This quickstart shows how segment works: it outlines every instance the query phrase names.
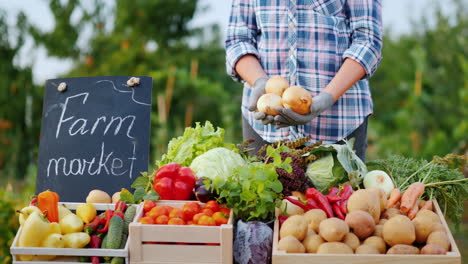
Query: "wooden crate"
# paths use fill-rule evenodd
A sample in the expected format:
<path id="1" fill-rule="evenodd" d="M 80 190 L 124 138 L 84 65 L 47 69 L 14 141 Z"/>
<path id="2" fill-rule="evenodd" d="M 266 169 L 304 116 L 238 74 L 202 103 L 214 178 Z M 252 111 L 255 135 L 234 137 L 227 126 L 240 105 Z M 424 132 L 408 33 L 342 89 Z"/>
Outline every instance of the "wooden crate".
<path id="1" fill-rule="evenodd" d="M 95 249 L 85 248 L 81 249 L 63 248 L 54 248 L 32 247 L 18 247 L 17 243 L 22 230 L 21 226 L 17 233 L 10 249 L 13 259 L 13 263 L 41 264 L 48 263 L 64 263 L 69 264 L 73 263 L 86 264 L 86 262 L 78 262 L 78 256 L 122 257 L 125 258 L 125 263 L 129 263 L 128 252 L 129 244 L 129 240 L 128 238 L 124 249 Z M 17 255 L 58 255 L 55 259 L 47 261 L 41 261 L 37 260 L 29 261 L 22 261 L 18 260 Z M 104 211 L 108 209 L 114 210 L 116 204 L 102 204 L 96 203 L 94 205 L 97 211 Z M 64 205 L 70 210 L 74 211 L 80 203 L 59 203 Z"/>
<path id="2" fill-rule="evenodd" d="M 233 256 L 233 218 L 232 211 L 227 225 L 216 226 L 176 225 L 148 225 L 137 222 L 143 216 L 143 206 L 140 207 L 134 220 L 129 227 L 129 236 L 131 240 L 129 248 L 130 252 L 130 262 L 135 264 L 162 263 L 196 263 L 201 264 L 216 263 L 231 264 Z M 166 201 L 162 200 L 157 202 L 158 205 L 180 208 L 188 201 Z M 205 245 L 205 243 L 217 244 L 219 245 Z M 162 242 L 171 244 L 162 244 Z"/>
<path id="3" fill-rule="evenodd" d="M 447 255 L 404 255 L 362 254 L 358 255 L 340 254 L 327 254 L 297 253 L 288 253 L 278 250 L 279 230 L 279 225 L 278 220 L 275 221 L 274 228 L 273 246 L 272 255 L 272 263 L 277 264 L 319 263 L 336 264 L 373 264 L 377 263 L 394 264 L 404 264 L 408 263 L 417 264 L 446 264 L 450 263 L 457 264 L 461 264 L 461 256 L 457 246 L 438 204 L 435 200 L 433 203 L 435 211 L 439 216 L 442 224 L 447 232 L 451 245 L 451 251 L 447 252 Z"/>

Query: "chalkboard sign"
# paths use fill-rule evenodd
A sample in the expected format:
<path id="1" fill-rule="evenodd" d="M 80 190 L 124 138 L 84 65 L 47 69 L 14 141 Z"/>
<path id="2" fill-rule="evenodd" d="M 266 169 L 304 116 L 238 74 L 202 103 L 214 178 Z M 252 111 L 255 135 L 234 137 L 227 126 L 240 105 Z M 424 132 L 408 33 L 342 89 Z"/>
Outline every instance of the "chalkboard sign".
<path id="1" fill-rule="evenodd" d="M 61 201 L 78 202 L 84 202 L 89 190 L 98 189 L 105 191 L 110 195 L 124 188 L 130 189 L 131 183 L 139 176 L 141 171 L 147 171 L 148 165 L 152 81 L 152 77 L 140 77 L 139 85 L 131 87 L 127 86 L 127 82 L 131 77 L 119 76 L 110 77 L 88 77 L 55 79 L 47 80 L 43 108 L 36 192 L 40 192 L 49 189 L 58 193 Z M 64 87 L 62 83 L 66 83 L 65 91 L 59 92 Z"/>

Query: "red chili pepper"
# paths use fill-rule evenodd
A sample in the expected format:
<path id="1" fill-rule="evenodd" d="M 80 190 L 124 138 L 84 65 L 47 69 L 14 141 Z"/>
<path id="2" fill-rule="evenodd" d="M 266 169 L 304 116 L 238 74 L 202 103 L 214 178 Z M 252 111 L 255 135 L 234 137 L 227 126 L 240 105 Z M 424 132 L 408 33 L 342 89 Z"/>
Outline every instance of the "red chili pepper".
<path id="1" fill-rule="evenodd" d="M 305 204 L 299 200 L 289 197 L 285 197 L 284 199 L 285 199 L 293 204 L 298 206 L 304 210 L 304 211 L 308 211 L 308 208 L 306 204 Z"/>
<path id="2" fill-rule="evenodd" d="M 331 195 L 333 196 L 327 195 L 326 197 L 329 202 L 331 203 L 335 203 L 340 201 L 343 199 L 338 195 Z"/>
<path id="3" fill-rule="evenodd" d="M 284 222 L 284 220 L 285 222 L 287 218 L 288 220 L 288 216 L 284 215 L 279 215 L 278 218 L 279 223 L 280 227 L 281 227 Z"/>
<path id="4" fill-rule="evenodd" d="M 308 188 L 306 191 L 306 197 L 308 195 L 318 203 L 318 207 L 324 211 L 327 214 L 328 218 L 334 217 L 334 214 L 331 206 L 327 199 L 321 192 L 314 188 Z"/>
<path id="5" fill-rule="evenodd" d="M 333 195 L 337 195 L 339 192 L 339 188 L 335 187 L 334 187 L 330 189 L 328 195 L 333 196 Z"/>
<path id="6" fill-rule="evenodd" d="M 99 248 L 101 247 L 102 239 L 98 236 L 91 236 L 90 247 L 91 248 Z M 96 256 L 92 256 L 91 259 L 92 264 L 98 264 L 100 263 L 99 259 L 100 258 Z"/>
<path id="7" fill-rule="evenodd" d="M 113 211 L 111 210 L 106 210 L 105 213 L 105 220 L 106 218 L 105 226 L 103 228 L 96 230 L 100 233 L 104 233 L 108 231 L 110 221 L 113 215 Z"/>
<path id="8" fill-rule="evenodd" d="M 336 203 L 335 202 L 332 206 L 333 210 L 337 217 L 343 220 L 345 220 L 345 218 L 341 210 L 340 206 Z"/>
<path id="9" fill-rule="evenodd" d="M 310 198 L 307 201 L 307 206 L 308 210 L 317 209 L 319 209 L 319 207 L 317 203 L 314 199 Z"/>
<path id="10" fill-rule="evenodd" d="M 33 206 L 37 206 L 38 204 L 38 200 L 37 196 L 34 196 L 32 200 L 30 201 L 30 205 Z"/>
<path id="11" fill-rule="evenodd" d="M 88 234 L 92 234 L 93 232 L 97 230 L 98 227 L 101 220 L 101 218 L 99 215 L 95 217 L 92 222 L 89 223 L 84 226 L 84 232 Z"/>
<path id="12" fill-rule="evenodd" d="M 127 205 L 126 203 L 122 201 L 118 201 L 115 206 L 115 208 L 114 212 L 120 212 L 125 213 L 126 209 L 127 209 Z"/>
<path id="13" fill-rule="evenodd" d="M 187 167 L 183 167 L 176 163 L 171 163 L 165 165 L 158 169 L 154 176 L 154 180 L 153 189 L 160 195 L 161 199 L 166 200 L 186 200 L 190 199 L 193 189 L 195 185 L 195 177 L 191 169 Z"/>
<path id="14" fill-rule="evenodd" d="M 347 212 L 347 206 L 348 200 L 351 195 L 353 192 L 353 190 L 351 186 L 349 185 L 344 185 L 342 190 L 340 194 L 342 200 L 340 203 L 341 212 L 344 214 L 348 213 Z"/>

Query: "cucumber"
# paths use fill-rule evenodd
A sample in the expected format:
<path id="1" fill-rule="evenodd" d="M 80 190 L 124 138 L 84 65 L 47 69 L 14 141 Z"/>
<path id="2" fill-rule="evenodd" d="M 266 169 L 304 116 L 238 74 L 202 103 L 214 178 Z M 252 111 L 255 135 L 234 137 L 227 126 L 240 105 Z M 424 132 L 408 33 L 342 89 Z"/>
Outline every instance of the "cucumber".
<path id="1" fill-rule="evenodd" d="M 107 237 L 108 237 L 106 233 L 103 239 L 101 244 L 101 248 L 106 248 L 107 242 Z"/>
<path id="2" fill-rule="evenodd" d="M 124 229 L 123 233 L 126 234 L 128 234 L 129 231 L 128 227 L 131 222 L 132 222 L 134 217 L 136 213 L 136 206 L 133 205 L 128 208 L 127 209 L 124 216 Z"/>
<path id="3" fill-rule="evenodd" d="M 109 249 L 118 249 L 120 246 L 123 236 L 124 221 L 120 216 L 116 215 L 114 215 L 111 219 L 109 225 L 109 227 L 107 237 L 106 248 Z"/>
<path id="4" fill-rule="evenodd" d="M 90 262 L 90 257 L 86 256 L 79 256 L 78 260 L 80 261 L 78 262 Z"/>

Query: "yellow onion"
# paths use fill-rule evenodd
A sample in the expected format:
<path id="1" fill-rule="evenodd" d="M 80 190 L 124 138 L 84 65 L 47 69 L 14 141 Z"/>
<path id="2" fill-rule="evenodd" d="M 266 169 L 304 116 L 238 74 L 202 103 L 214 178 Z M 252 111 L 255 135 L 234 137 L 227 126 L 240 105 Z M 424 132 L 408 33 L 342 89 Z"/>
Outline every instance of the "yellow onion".
<path id="1" fill-rule="evenodd" d="M 257 102 L 257 108 L 259 111 L 269 115 L 279 115 L 279 112 L 275 109 L 278 107 L 283 107 L 282 102 L 282 98 L 279 96 L 275 94 L 271 94 L 267 93 L 267 94 L 262 95 Z"/>
<path id="2" fill-rule="evenodd" d="M 308 114 L 310 111 L 310 106 L 312 103 L 312 97 L 309 92 L 300 86 L 292 86 L 286 90 L 283 94 L 282 98 L 282 102 L 285 108 L 290 109 L 299 114 Z"/>
<path id="3" fill-rule="evenodd" d="M 288 88 L 289 88 L 289 84 L 287 80 L 284 78 L 280 76 L 272 76 L 267 82 L 265 86 L 265 89 L 266 93 L 270 93 L 275 94 L 279 96 L 282 96 L 284 91 Z"/>

